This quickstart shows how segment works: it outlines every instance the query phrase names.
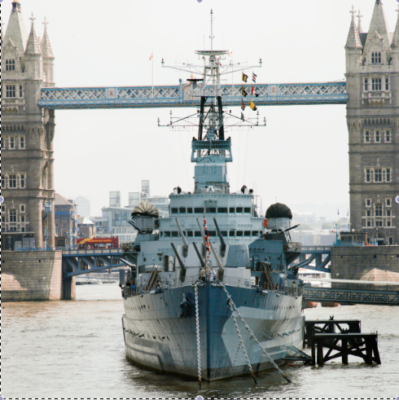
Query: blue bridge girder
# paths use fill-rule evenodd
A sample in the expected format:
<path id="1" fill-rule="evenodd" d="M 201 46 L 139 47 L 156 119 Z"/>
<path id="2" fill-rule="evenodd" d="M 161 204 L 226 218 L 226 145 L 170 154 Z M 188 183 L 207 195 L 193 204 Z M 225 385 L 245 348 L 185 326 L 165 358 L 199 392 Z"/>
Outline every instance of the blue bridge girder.
<path id="1" fill-rule="evenodd" d="M 192 84 L 180 82 L 178 86 L 159 86 L 105 87 L 67 88 L 47 87 L 41 89 L 41 97 L 38 103 L 39 108 L 52 109 L 101 109 L 124 108 L 153 108 L 198 107 L 200 88 L 194 89 Z M 309 105 L 332 104 L 347 104 L 348 98 L 345 80 L 335 82 L 278 84 L 248 84 L 222 85 L 223 105 L 228 106 L 240 106 L 242 101 L 242 86 L 249 95 L 244 98 L 244 102 L 247 106 L 252 98 L 256 106 L 279 105 Z M 258 97 L 250 94 L 253 85 L 254 93 L 258 93 Z"/>
<path id="2" fill-rule="evenodd" d="M 312 270 L 320 272 L 330 273 L 331 269 L 327 267 L 331 260 L 331 246 L 302 246 L 300 249 L 300 253 L 299 260 L 291 264 L 291 266 L 297 269 L 304 268 L 308 270 Z M 313 261 L 316 266 L 309 266 Z"/>
<path id="3" fill-rule="evenodd" d="M 63 276 L 67 278 L 79 275 L 102 271 L 111 268 L 123 267 L 126 265 L 118 259 L 123 255 L 123 249 L 93 249 L 91 250 L 64 250 L 62 255 L 63 267 Z"/>

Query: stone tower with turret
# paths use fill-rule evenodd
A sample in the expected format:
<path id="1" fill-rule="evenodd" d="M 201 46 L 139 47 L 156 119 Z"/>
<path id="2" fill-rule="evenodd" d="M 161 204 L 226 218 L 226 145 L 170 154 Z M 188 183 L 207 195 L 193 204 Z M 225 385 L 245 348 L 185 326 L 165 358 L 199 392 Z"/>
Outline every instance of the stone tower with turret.
<path id="1" fill-rule="evenodd" d="M 6 199 L 2 205 L 2 249 L 13 249 L 19 246 L 23 247 L 35 245 L 36 248 L 44 248 L 46 240 L 50 248 L 54 248 L 54 210 L 52 204 L 54 197 L 53 147 L 54 129 L 54 111 L 43 111 L 38 106 L 41 88 L 45 86 L 54 86 L 53 62 L 54 58 L 45 22 L 42 40 L 38 39 L 35 29 L 35 19 L 32 14 L 29 36 L 27 33 L 21 12 L 21 3 L 17 0 L 13 0 L 11 13 L 5 35 L 2 39 L 2 61 L 1 65 L 2 79 L 2 126 L 3 130 L 1 143 L 2 151 L 2 196 Z"/>
<path id="2" fill-rule="evenodd" d="M 352 229 L 366 231 L 371 242 L 390 244 L 399 243 L 399 204 L 394 200 L 399 194 L 399 63 L 399 18 L 394 33 L 389 32 L 382 1 L 376 0 L 368 33 L 362 31 L 359 12 L 357 27 L 353 10 L 352 19 L 346 45 L 346 78 L 349 101 L 347 105 L 347 121 L 349 136 L 350 198 L 350 217 Z"/>

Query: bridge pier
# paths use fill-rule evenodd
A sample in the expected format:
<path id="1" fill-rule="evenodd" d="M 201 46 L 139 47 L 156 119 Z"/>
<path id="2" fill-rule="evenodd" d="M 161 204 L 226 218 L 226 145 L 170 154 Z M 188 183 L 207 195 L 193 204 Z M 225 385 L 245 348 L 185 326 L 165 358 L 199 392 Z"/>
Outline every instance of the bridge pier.
<path id="1" fill-rule="evenodd" d="M 75 300 L 76 298 L 76 278 L 74 277 L 63 277 L 62 282 L 62 296 L 61 300 Z"/>

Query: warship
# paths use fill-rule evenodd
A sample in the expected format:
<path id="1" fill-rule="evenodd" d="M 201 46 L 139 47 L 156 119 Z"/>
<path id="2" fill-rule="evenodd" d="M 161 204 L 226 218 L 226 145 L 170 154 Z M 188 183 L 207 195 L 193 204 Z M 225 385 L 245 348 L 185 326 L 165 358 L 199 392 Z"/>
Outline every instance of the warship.
<path id="1" fill-rule="evenodd" d="M 223 73 L 222 60 L 228 51 L 213 50 L 211 38 L 211 49 L 196 52 L 204 61 L 201 79 L 189 79 L 194 95 L 198 97 L 198 111 L 195 116 L 198 122 L 198 135 L 192 139 L 191 160 L 195 164 L 194 191 L 186 192 L 176 186 L 170 196 L 170 216 L 160 219 L 156 207 L 145 201 L 136 206 L 129 222 L 138 232 L 136 240 L 126 248 L 122 260 L 131 268 L 121 287 L 125 312 L 122 318 L 123 333 L 127 358 L 136 364 L 170 374 L 176 374 L 202 381 L 213 381 L 250 373 L 256 382 L 257 372 L 274 367 L 289 381 L 278 366 L 288 359 L 302 353 L 304 318 L 302 314 L 302 299 L 303 285 L 292 262 L 299 256 L 299 245 L 291 242 L 290 235 L 292 213 L 287 206 L 276 202 L 268 208 L 265 217 L 260 216 L 254 192 L 245 186 L 235 192 L 231 192 L 227 172 L 227 163 L 232 162 L 232 138 L 226 138 L 228 112 L 223 109 L 220 77 Z M 241 116 L 240 123 L 245 122 Z"/>

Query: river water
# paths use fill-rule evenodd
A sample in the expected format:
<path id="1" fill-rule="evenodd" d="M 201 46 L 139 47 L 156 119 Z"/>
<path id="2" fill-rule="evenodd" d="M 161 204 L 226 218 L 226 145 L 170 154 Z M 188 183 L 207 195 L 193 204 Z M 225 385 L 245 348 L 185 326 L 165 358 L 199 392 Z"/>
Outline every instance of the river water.
<path id="1" fill-rule="evenodd" d="M 131 364 L 125 357 L 121 321 L 123 310 L 119 287 L 115 284 L 77 286 L 77 301 L 2 303 L 2 360 L 1 395 L 5 398 L 61 398 L 163 398 L 167 397 L 194 398 L 199 395 L 205 398 L 292 397 L 312 398 L 319 397 L 359 398 L 364 397 L 393 398 L 399 395 L 399 308 L 380 306 L 341 306 L 334 308 L 318 308 L 305 310 L 307 319 L 325 319 L 332 315 L 337 319 L 351 318 L 362 320 L 362 333 L 378 331 L 379 349 L 383 365 L 369 366 L 355 358 L 349 358 L 349 365 L 343 366 L 340 361 L 330 362 L 322 367 L 287 366 L 283 368 L 292 381 L 289 385 L 274 371 L 262 372 L 258 377 L 258 385 L 254 385 L 250 376 L 204 384 L 202 390 L 198 392 L 198 383 L 141 369 Z"/>

